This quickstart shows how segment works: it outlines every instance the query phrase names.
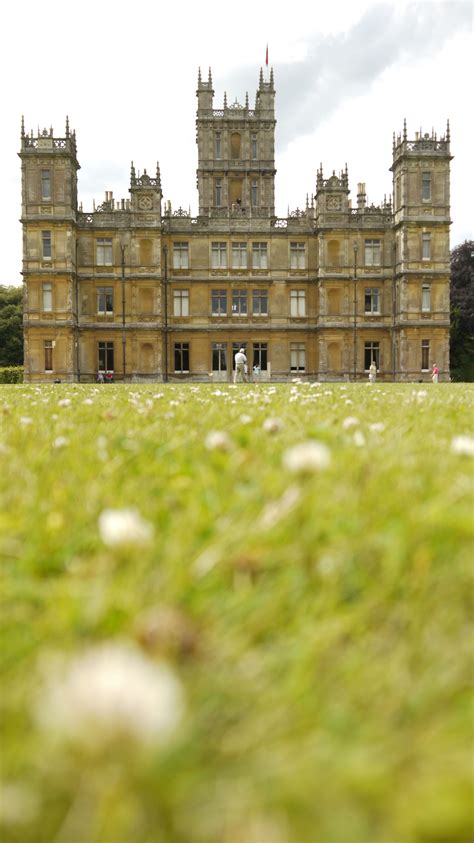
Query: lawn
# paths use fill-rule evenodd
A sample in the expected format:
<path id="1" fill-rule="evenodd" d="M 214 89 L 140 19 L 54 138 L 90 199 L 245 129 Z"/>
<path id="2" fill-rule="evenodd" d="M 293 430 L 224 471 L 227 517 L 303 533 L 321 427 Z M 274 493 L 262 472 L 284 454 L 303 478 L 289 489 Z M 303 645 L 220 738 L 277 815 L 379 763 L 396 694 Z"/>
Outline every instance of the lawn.
<path id="1" fill-rule="evenodd" d="M 0 840 L 4 843 L 471 843 L 473 836 L 472 598 L 473 524 L 473 388 L 462 384 L 338 385 L 294 383 L 289 385 L 5 386 L 0 387 L 1 753 Z"/>

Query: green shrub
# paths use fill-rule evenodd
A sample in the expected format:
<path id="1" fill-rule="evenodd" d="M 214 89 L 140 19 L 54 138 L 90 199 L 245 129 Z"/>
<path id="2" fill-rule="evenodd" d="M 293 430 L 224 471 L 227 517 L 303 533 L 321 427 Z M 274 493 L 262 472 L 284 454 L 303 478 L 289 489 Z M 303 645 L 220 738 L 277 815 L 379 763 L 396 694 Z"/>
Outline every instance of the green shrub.
<path id="1" fill-rule="evenodd" d="M 0 367 L 0 384 L 6 384 L 23 383 L 24 367 L 22 366 L 8 366 L 6 367 Z"/>

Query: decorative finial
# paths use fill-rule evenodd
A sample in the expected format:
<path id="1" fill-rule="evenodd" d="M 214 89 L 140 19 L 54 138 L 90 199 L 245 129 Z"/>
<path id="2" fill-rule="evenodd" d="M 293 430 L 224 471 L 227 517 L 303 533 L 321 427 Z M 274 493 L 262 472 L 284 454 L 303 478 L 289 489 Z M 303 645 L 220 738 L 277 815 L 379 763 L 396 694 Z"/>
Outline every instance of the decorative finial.
<path id="1" fill-rule="evenodd" d="M 157 160 L 156 169 L 156 175 L 157 185 L 161 193 L 161 178 L 159 162 Z"/>
<path id="2" fill-rule="evenodd" d="M 131 185 L 134 185 L 136 181 L 136 176 L 135 169 L 133 161 L 131 163 L 131 174 L 130 172 Z"/>
<path id="3" fill-rule="evenodd" d="M 212 88 L 212 78 L 211 67 L 209 67 L 208 78 L 208 82 L 211 88 Z"/>
<path id="4" fill-rule="evenodd" d="M 404 118 L 403 135 L 403 139 L 406 143 L 407 139 L 407 131 L 406 118 Z"/>
<path id="5" fill-rule="evenodd" d="M 225 90 L 224 95 L 224 109 L 227 108 L 227 94 Z"/>
<path id="6" fill-rule="evenodd" d="M 66 119 L 66 128 L 65 130 L 66 134 L 66 138 L 69 138 L 69 119 L 67 114 Z"/>
<path id="7" fill-rule="evenodd" d="M 259 88 L 262 89 L 263 87 L 263 68 L 260 68 L 259 84 Z"/>
<path id="8" fill-rule="evenodd" d="M 270 71 L 270 87 L 272 91 L 274 87 L 274 79 L 273 66 Z"/>
<path id="9" fill-rule="evenodd" d="M 24 115 L 22 115 L 21 120 L 21 138 L 23 139 L 25 136 L 24 117 Z"/>
<path id="10" fill-rule="evenodd" d="M 248 91 L 246 92 L 245 101 L 245 108 L 248 109 L 249 109 L 249 100 Z"/>
<path id="11" fill-rule="evenodd" d="M 449 117 L 447 121 L 446 138 L 446 140 L 449 144 L 450 140 L 450 126 Z"/>
<path id="12" fill-rule="evenodd" d="M 200 87 L 202 82 L 201 72 L 201 68 L 199 66 L 198 71 L 198 87 Z"/>

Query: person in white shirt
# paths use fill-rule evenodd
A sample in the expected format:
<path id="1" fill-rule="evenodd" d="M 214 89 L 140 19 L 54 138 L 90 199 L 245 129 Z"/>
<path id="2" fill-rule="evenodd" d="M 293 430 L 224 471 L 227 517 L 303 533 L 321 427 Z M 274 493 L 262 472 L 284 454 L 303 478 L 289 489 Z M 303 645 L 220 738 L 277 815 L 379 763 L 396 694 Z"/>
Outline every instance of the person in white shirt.
<path id="1" fill-rule="evenodd" d="M 233 382 L 236 383 L 238 378 L 242 380 L 243 383 L 247 381 L 246 369 L 247 371 L 247 359 L 244 348 L 240 348 L 238 352 L 235 355 L 235 366 L 234 377 Z"/>

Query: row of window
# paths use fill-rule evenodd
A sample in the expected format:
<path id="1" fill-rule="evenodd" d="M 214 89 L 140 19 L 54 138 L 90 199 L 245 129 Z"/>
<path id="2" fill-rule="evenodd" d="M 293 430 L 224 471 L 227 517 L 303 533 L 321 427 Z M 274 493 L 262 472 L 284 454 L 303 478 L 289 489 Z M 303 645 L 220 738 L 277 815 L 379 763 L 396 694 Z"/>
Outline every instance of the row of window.
<path id="1" fill-rule="evenodd" d="M 211 316 L 228 316 L 228 299 L 231 303 L 231 314 L 239 316 L 249 315 L 249 297 L 251 301 L 251 312 L 253 316 L 268 316 L 269 312 L 268 301 L 268 289 L 254 289 L 250 291 L 244 288 L 237 288 L 229 291 L 224 288 L 211 289 Z M 114 287 L 98 287 L 96 291 L 97 297 L 97 315 L 114 315 Z M 173 316 L 178 317 L 186 317 L 190 316 L 189 289 L 174 289 L 173 294 Z M 365 288 L 364 295 L 364 314 L 381 315 L 381 287 Z M 290 317 L 306 317 L 306 290 L 290 290 Z M 53 285 L 49 282 L 42 284 L 42 306 L 43 312 L 53 312 Z M 429 284 L 423 284 L 422 289 L 421 311 L 426 312 L 431 312 L 431 288 Z"/>
<path id="2" fill-rule="evenodd" d="M 230 137 L 230 158 L 235 160 L 241 158 L 241 135 L 237 132 L 233 132 Z M 214 139 L 214 155 L 215 159 L 222 159 L 222 133 L 220 132 L 215 132 Z M 250 139 L 250 156 L 252 160 L 256 160 L 258 156 L 258 137 L 257 133 L 252 133 Z"/>
<path id="3" fill-rule="evenodd" d="M 113 266 L 113 238 L 97 238 L 96 243 L 96 266 Z M 364 265 L 368 267 L 381 266 L 382 260 L 382 244 L 380 240 L 370 239 L 364 241 Z M 211 269 L 228 269 L 228 243 L 217 241 L 211 243 Z M 233 242 L 231 246 L 231 259 L 230 268 L 235 269 L 245 269 L 249 268 L 247 242 Z M 256 269 L 268 269 L 268 244 L 264 242 L 252 242 L 251 247 L 251 268 Z M 189 269 L 190 265 L 189 256 L 189 242 L 182 241 L 173 243 L 173 268 L 178 270 Z M 305 244 L 300 242 L 290 242 L 290 269 L 298 270 L 306 268 L 306 255 Z M 45 229 L 42 233 L 42 253 L 43 259 L 50 259 L 52 255 L 52 244 L 51 231 Z M 430 260 L 432 253 L 431 233 L 425 231 L 422 235 L 422 260 Z M 329 249 L 329 257 L 330 263 L 339 262 L 339 250 L 336 258 Z"/>
<path id="4" fill-rule="evenodd" d="M 225 372 L 235 367 L 235 355 L 243 343 L 221 343 L 217 342 L 211 344 L 211 372 Z M 97 363 L 99 372 L 114 371 L 115 367 L 115 343 L 111 341 L 98 341 L 97 346 Z M 247 356 L 254 370 L 261 371 L 268 371 L 268 343 L 264 342 L 252 343 L 251 348 L 247 350 Z M 179 342 L 174 344 L 173 350 L 174 360 L 174 372 L 183 374 L 191 372 L 190 363 L 190 342 Z M 304 372 L 306 368 L 306 343 L 295 342 L 290 344 L 290 372 Z M 372 361 L 376 363 L 377 369 L 381 368 L 381 351 L 379 342 L 367 341 L 364 345 L 364 370 L 368 370 Z M 53 350 L 56 343 L 52 340 L 45 340 L 44 345 L 44 366 L 46 372 L 53 372 Z M 426 339 L 421 341 L 421 371 L 429 371 L 431 355 L 430 340 Z"/>

